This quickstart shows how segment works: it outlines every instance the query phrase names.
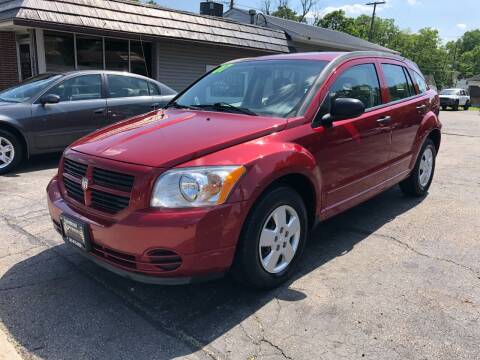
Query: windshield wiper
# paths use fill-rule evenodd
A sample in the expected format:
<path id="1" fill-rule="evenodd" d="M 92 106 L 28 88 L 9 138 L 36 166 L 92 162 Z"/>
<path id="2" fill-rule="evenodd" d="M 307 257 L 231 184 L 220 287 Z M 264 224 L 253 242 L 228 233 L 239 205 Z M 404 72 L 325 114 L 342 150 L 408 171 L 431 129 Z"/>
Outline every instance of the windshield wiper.
<path id="1" fill-rule="evenodd" d="M 203 108 L 211 108 L 217 110 L 232 110 L 236 112 L 242 113 L 247 115 L 258 116 L 258 114 L 251 110 L 247 108 L 234 106 L 234 105 L 224 102 L 216 102 L 218 103 L 211 104 L 207 104 L 197 105 L 198 107 Z"/>
<path id="2" fill-rule="evenodd" d="M 179 104 L 175 101 L 176 102 L 172 102 L 166 105 L 165 108 L 169 108 L 172 107 L 181 109 L 181 108 L 193 110 L 198 110 L 201 108 L 196 106 L 191 105 L 187 105 Z"/>

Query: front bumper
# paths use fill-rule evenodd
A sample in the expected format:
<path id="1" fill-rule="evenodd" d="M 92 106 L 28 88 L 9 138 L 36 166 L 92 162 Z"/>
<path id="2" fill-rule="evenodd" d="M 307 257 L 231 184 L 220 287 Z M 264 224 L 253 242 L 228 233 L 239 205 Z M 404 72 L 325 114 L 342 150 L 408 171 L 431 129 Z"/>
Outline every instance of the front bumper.
<path id="1" fill-rule="evenodd" d="M 244 220 L 248 212 L 249 205 L 246 201 L 227 204 L 213 208 L 170 210 L 157 210 L 151 209 L 135 210 L 117 219 L 101 219 L 90 214 L 87 209 L 78 208 L 63 198 L 59 186 L 58 178 L 53 178 L 47 188 L 48 208 L 56 229 L 61 233 L 60 218 L 62 213 L 88 224 L 90 238 L 92 243 L 92 251 L 86 252 L 74 246 L 81 254 L 103 267 L 117 274 L 140 282 L 160 284 L 184 284 L 222 276 L 230 267 L 234 258 L 236 246 Z M 181 258 L 180 266 L 172 270 L 164 270 L 149 262 L 148 254 L 155 249 L 172 252 Z"/>
<path id="2" fill-rule="evenodd" d="M 459 100 L 458 99 L 448 98 L 440 98 L 440 105 L 443 106 L 452 106 L 458 104 Z"/>

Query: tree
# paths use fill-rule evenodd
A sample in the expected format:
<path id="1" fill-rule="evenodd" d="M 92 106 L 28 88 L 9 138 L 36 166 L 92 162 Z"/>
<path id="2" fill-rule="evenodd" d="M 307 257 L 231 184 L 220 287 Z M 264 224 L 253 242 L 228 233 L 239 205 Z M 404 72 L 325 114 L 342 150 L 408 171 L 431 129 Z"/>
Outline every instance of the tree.
<path id="1" fill-rule="evenodd" d="M 272 0 L 263 0 L 261 4 L 261 8 L 262 12 L 268 15 L 270 15 L 272 3 Z"/>
<path id="2" fill-rule="evenodd" d="M 324 17 L 317 20 L 314 25 L 318 26 L 348 33 L 353 35 L 356 33 L 354 25 L 354 19 L 346 16 L 344 10 L 335 10 L 335 11 L 328 13 Z"/>
<path id="3" fill-rule="evenodd" d="M 287 0 L 279 0 L 277 10 L 272 13 L 272 16 L 276 16 L 277 17 L 295 21 L 301 21 L 300 18 L 301 15 L 298 15 L 293 9 L 289 7 L 289 1 Z"/>
<path id="4" fill-rule="evenodd" d="M 316 4 L 317 2 L 317 0 L 300 0 L 301 8 L 301 13 L 298 19 L 299 22 L 306 22 L 306 15 L 308 15 L 308 14 Z"/>

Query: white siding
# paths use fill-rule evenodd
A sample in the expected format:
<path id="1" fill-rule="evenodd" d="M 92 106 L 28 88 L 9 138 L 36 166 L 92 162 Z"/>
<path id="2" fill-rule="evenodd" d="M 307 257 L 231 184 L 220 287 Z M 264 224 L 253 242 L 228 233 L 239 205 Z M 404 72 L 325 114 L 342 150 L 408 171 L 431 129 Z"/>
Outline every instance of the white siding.
<path id="1" fill-rule="evenodd" d="M 233 59 L 266 55 L 268 53 L 221 46 L 214 46 L 205 44 L 170 41 L 163 41 L 158 43 L 158 62 L 156 66 L 158 70 L 158 81 L 163 83 L 178 91 L 182 90 L 206 72 L 206 65 L 217 65 Z"/>

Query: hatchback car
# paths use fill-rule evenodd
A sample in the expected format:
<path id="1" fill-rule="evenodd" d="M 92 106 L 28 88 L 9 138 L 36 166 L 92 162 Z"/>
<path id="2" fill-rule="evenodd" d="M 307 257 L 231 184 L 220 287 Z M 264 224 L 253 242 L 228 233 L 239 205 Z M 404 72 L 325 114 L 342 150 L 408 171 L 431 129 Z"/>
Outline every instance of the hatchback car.
<path id="1" fill-rule="evenodd" d="M 279 55 L 233 61 L 219 66 L 176 97 L 165 109 L 122 122 L 94 133 L 76 142 L 65 151 L 57 174 L 48 185 L 48 207 L 55 227 L 65 240 L 86 257 L 117 274 L 142 282 L 164 284 L 186 283 L 220 276 L 230 271 L 236 279 L 255 287 L 273 287 L 286 280 L 300 261 L 310 228 L 315 224 L 364 201 L 399 183 L 406 195 L 425 196 L 431 184 L 440 143 L 439 101 L 436 93 L 428 88 L 420 71 L 414 63 L 397 56 L 373 52 L 315 53 Z"/>
<path id="2" fill-rule="evenodd" d="M 442 110 L 446 110 L 448 106 L 449 107 L 456 111 L 457 111 L 461 105 L 465 109 L 463 110 L 468 110 L 471 105 L 470 100 L 470 96 L 467 90 L 461 89 L 442 89 L 439 94 L 440 103 Z"/>
<path id="3" fill-rule="evenodd" d="M 60 151 L 77 139 L 95 130 L 124 119 L 160 108 L 170 101 L 176 92 L 163 84 L 145 77 L 124 72 L 102 71 L 77 71 L 65 73 L 50 73 L 37 76 L 9 89 L 0 92 L 0 174 L 9 172 L 25 158 L 35 154 Z"/>

